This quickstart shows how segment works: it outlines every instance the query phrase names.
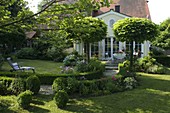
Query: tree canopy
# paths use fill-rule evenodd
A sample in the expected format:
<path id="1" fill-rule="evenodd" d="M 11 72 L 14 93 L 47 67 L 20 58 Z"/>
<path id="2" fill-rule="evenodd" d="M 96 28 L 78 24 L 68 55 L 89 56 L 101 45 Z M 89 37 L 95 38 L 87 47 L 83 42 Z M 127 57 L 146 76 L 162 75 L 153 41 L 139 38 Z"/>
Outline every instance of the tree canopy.
<path id="1" fill-rule="evenodd" d="M 0 30 L 0 46 L 2 49 L 2 51 L 0 51 L 2 54 L 6 54 L 12 52 L 13 50 L 18 48 L 21 47 L 22 44 L 25 39 L 25 31 L 31 28 L 32 25 L 34 20 L 26 20 L 20 23 L 17 23 L 13 24 L 3 27 L 1 27 L 5 24 L 15 20 L 23 18 L 32 14 L 33 14 L 29 9 L 27 6 L 27 2 L 26 2 L 23 0 L 3 0 L 1 1 L 0 2 L 0 27 L 1 25 Z"/>
<path id="2" fill-rule="evenodd" d="M 170 49 L 170 18 L 168 18 L 168 19 L 162 22 L 159 27 L 160 31 L 160 35 L 157 37 L 156 38 L 152 43 L 153 45 L 164 49 Z"/>
<path id="3" fill-rule="evenodd" d="M 89 61 L 89 44 L 95 42 L 99 41 L 105 38 L 107 33 L 107 26 L 104 22 L 104 21 L 97 18 L 90 17 L 86 17 L 84 18 L 74 18 L 74 19 L 73 23 L 69 26 L 68 25 L 67 27 L 68 23 L 65 24 L 65 26 L 62 26 L 65 30 L 67 33 L 68 40 L 69 39 L 71 39 L 76 42 L 84 42 L 86 46 L 85 50 L 86 50 L 87 61 Z"/>
<path id="4" fill-rule="evenodd" d="M 101 40 L 106 37 L 107 30 L 107 26 L 104 22 L 104 21 L 97 18 L 90 17 L 87 17 L 83 18 L 75 18 L 73 23 L 72 26 L 63 26 L 68 34 L 68 37 L 76 41 L 88 43 L 96 42 Z"/>
<path id="5" fill-rule="evenodd" d="M 116 38 L 118 41 L 122 41 L 122 42 L 126 41 L 131 43 L 130 50 L 130 71 L 132 71 L 133 61 L 133 41 L 142 43 L 143 41 L 148 40 L 153 40 L 158 34 L 158 26 L 149 20 L 148 19 L 140 18 L 127 18 L 117 21 L 114 25 L 114 29 L 113 27 L 114 34 Z"/>
<path id="6" fill-rule="evenodd" d="M 142 42 L 146 40 L 151 40 L 155 38 L 158 34 L 158 26 L 149 20 L 144 18 L 127 18 L 120 20 L 115 23 L 114 26 L 113 30 L 114 32 L 115 37 L 116 35 L 117 40 L 124 42 L 122 41 L 132 42 L 130 41 Z"/>

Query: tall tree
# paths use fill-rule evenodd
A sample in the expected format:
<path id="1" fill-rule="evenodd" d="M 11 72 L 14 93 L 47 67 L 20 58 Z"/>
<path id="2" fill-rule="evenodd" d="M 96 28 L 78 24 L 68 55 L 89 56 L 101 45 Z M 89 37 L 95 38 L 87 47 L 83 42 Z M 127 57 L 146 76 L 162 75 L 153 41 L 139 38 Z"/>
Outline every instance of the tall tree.
<path id="1" fill-rule="evenodd" d="M 120 41 L 125 42 L 123 41 L 129 42 L 131 43 L 130 56 L 130 71 L 134 71 L 132 70 L 133 62 L 133 41 L 137 42 L 141 42 L 141 43 L 146 40 L 153 40 L 158 34 L 158 26 L 149 20 L 148 19 L 140 18 L 127 18 L 120 20 L 115 23 L 113 28 L 114 34 L 115 35 L 117 40 Z"/>
<path id="2" fill-rule="evenodd" d="M 31 24 L 33 23 L 33 18 L 32 20 L 28 20 L 21 23 L 14 24 L 4 27 L 0 27 L 0 44 L 3 51 L 0 51 L 2 53 L 9 53 L 13 51 L 13 48 L 17 48 L 16 49 L 20 47 L 22 43 L 25 39 L 25 31 L 23 30 L 29 29 Z M 1 7 L 0 14 L 0 25 L 4 25 L 2 24 L 7 23 L 15 20 L 16 19 L 22 18 L 29 15 L 34 14 L 30 11 L 29 10 L 27 6 L 26 6 L 27 4 L 28 3 L 23 0 L 6 0 L 8 1 L 2 0 L 0 3 L 0 9 Z"/>
<path id="3" fill-rule="evenodd" d="M 96 18 L 90 17 L 86 17 L 84 18 L 75 18 L 73 22 L 72 26 L 63 26 L 68 34 L 67 35 L 69 39 L 73 39 L 76 42 L 84 42 L 86 46 L 86 54 L 87 60 L 88 62 L 90 57 L 89 54 L 89 44 L 91 43 L 100 41 L 106 37 L 107 31 L 107 25 L 103 22 L 105 21 Z M 66 25 L 68 25 L 67 23 Z"/>
<path id="4" fill-rule="evenodd" d="M 157 37 L 156 38 L 152 43 L 153 45 L 164 49 L 170 49 L 170 18 L 167 19 L 161 23 L 159 27 L 160 31 L 160 35 Z"/>

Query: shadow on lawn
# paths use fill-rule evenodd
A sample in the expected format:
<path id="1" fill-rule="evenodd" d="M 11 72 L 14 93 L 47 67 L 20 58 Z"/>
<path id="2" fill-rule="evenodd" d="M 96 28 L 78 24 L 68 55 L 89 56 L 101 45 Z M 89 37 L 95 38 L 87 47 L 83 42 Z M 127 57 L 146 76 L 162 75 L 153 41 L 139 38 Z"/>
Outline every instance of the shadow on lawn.
<path id="1" fill-rule="evenodd" d="M 170 77 L 169 75 L 169 80 L 166 80 L 163 78 L 164 74 L 161 79 L 161 76 L 160 78 L 161 74 L 159 77 L 157 76 L 141 76 L 140 78 L 140 82 L 141 86 L 138 88 L 146 89 L 144 88 L 159 90 L 163 91 L 167 91 L 170 92 L 170 87 L 167 86 L 170 86 Z M 168 78 L 168 75 L 167 76 Z"/>
<path id="2" fill-rule="evenodd" d="M 46 109 L 36 106 L 32 106 L 32 105 L 28 108 L 30 109 L 26 109 L 30 112 L 37 113 L 46 113 L 51 112 L 47 109 Z"/>
<path id="3" fill-rule="evenodd" d="M 169 113 L 170 109 L 170 80 L 165 80 L 164 78 L 160 78 L 149 76 L 141 76 L 140 83 L 141 81 L 141 86 L 133 90 L 131 90 L 127 91 L 104 96 L 80 99 L 73 99 L 68 105 L 65 110 L 73 112 L 82 113 L 139 113 L 139 112 L 143 113 L 147 112 L 152 113 Z"/>

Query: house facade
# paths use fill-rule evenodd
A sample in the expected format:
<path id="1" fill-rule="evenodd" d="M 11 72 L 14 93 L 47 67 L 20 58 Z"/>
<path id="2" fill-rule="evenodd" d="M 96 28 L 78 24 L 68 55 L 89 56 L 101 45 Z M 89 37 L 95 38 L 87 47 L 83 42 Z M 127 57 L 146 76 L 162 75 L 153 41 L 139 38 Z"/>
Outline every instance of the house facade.
<path id="1" fill-rule="evenodd" d="M 127 18 L 135 17 L 146 18 L 150 19 L 150 16 L 147 1 L 145 0 L 122 0 L 115 0 L 114 3 L 116 4 L 111 4 L 109 8 L 105 7 L 102 7 L 100 10 L 96 11 L 93 12 L 93 16 L 94 18 L 98 18 L 104 20 L 104 21 L 107 26 L 107 35 L 102 41 L 93 43 L 90 44 L 90 56 L 92 57 L 93 55 L 98 56 L 98 58 L 103 60 L 109 58 L 113 59 L 115 53 L 118 53 L 123 50 L 126 54 L 128 54 L 130 49 L 130 43 L 126 42 L 121 42 L 117 41 L 115 37 L 112 29 L 114 25 L 115 22 L 122 19 Z M 149 55 L 148 54 L 150 45 L 149 41 L 144 41 L 146 42 L 140 43 L 134 42 L 134 51 L 138 51 L 142 52 L 141 57 Z M 84 54 L 84 44 L 82 43 L 77 43 L 79 44 L 74 44 L 74 49 L 80 53 L 78 54 Z"/>

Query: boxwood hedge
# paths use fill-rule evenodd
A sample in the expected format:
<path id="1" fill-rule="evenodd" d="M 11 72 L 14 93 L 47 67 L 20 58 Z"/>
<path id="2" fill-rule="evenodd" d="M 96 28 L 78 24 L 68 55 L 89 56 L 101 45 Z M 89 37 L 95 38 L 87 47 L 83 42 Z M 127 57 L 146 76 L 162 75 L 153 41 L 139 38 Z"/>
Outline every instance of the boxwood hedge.
<path id="1" fill-rule="evenodd" d="M 23 73 L 19 72 L 21 73 L 13 72 L 0 72 L 0 76 L 15 77 L 27 78 L 28 77 L 32 75 L 36 75 L 40 80 L 41 84 L 46 84 L 51 85 L 56 78 L 59 77 L 64 77 L 68 78 L 66 77 L 71 77 L 73 76 L 77 78 L 78 79 L 84 78 L 90 80 L 94 79 L 98 79 L 102 77 L 103 75 L 103 71 L 97 71 L 95 72 L 88 72 L 84 73 L 68 74 L 43 74 L 33 73 L 29 73 L 21 72 Z"/>

